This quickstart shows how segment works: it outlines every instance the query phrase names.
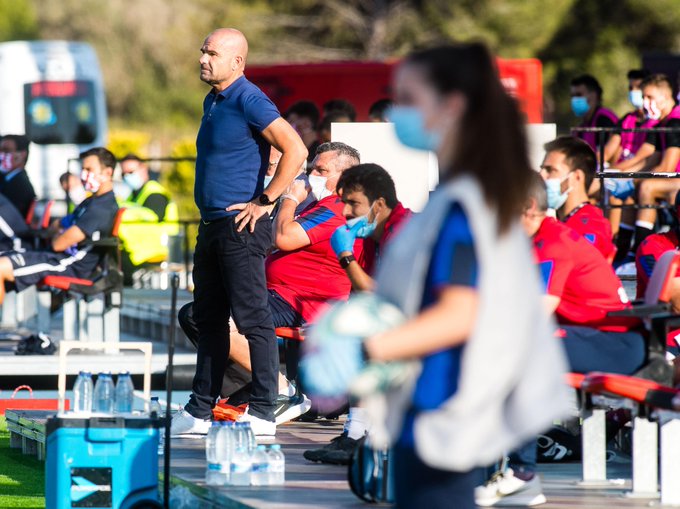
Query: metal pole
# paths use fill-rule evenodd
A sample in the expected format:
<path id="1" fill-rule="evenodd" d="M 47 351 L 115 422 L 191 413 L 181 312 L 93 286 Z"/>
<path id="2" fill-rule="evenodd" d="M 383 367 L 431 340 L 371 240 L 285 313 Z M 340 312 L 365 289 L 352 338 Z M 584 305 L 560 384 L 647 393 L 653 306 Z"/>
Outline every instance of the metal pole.
<path id="1" fill-rule="evenodd" d="M 164 508 L 169 509 L 170 478 L 170 459 L 171 449 L 170 445 L 171 437 L 170 433 L 171 417 L 173 368 L 176 328 L 175 324 L 177 307 L 177 297 L 179 285 L 179 275 L 174 271 L 171 276 L 171 307 L 169 324 L 170 326 L 168 344 L 168 363 L 166 371 L 166 404 L 165 427 L 164 460 Z"/>
<path id="2" fill-rule="evenodd" d="M 189 274 L 190 262 L 189 251 L 188 228 L 188 222 L 184 221 L 183 224 L 184 237 L 183 242 L 183 251 L 185 271 L 185 288 L 189 290 Z"/>

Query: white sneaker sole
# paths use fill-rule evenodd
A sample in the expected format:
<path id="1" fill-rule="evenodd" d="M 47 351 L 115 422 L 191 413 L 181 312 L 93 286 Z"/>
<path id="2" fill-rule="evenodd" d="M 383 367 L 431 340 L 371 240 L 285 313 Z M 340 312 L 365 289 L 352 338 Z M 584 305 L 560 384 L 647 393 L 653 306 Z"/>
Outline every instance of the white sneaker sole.
<path id="1" fill-rule="evenodd" d="M 309 411 L 312 405 L 311 400 L 304 396 L 303 402 L 297 405 L 292 406 L 288 408 L 285 412 L 276 417 L 275 421 L 277 425 L 282 424 L 298 417 Z"/>
<path id="2" fill-rule="evenodd" d="M 511 507 L 515 506 L 530 507 L 545 504 L 547 500 L 543 493 L 538 494 L 528 494 L 524 495 L 520 494 L 503 497 L 499 496 L 492 499 L 477 500 L 475 501 L 478 506 L 485 507 Z"/>

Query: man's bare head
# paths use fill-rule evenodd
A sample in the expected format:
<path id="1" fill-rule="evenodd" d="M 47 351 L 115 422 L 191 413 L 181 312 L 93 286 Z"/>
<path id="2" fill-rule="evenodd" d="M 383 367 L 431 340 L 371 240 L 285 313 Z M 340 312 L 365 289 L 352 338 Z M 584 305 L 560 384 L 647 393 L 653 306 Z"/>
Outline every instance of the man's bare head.
<path id="1" fill-rule="evenodd" d="M 244 35 L 238 30 L 231 28 L 220 28 L 208 35 L 201 48 L 201 57 L 199 61 L 201 68 L 200 79 L 211 85 L 220 92 L 226 88 L 243 74 L 247 58 L 248 44 Z"/>

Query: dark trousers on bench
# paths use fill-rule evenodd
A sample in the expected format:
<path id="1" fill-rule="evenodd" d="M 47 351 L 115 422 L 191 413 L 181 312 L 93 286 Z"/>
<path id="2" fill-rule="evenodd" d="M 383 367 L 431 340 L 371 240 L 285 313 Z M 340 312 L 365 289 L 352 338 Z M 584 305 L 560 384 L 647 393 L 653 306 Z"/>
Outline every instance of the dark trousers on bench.
<path id="1" fill-rule="evenodd" d="M 249 399 L 252 377 L 250 372 L 230 358 L 225 365 L 225 372 L 222 384 L 221 397 L 230 397 L 229 403 L 236 405 Z M 274 327 L 300 327 L 306 322 L 297 311 L 273 290 L 268 290 L 268 305 L 272 313 Z M 178 321 L 185 334 L 194 346 L 198 349 L 199 339 L 199 333 L 194 316 L 194 303 L 190 302 L 181 307 L 178 313 Z M 287 354 L 286 358 L 287 368 L 287 374 L 297 372 L 297 366 L 293 368 L 288 365 L 291 360 Z M 247 399 L 242 399 L 244 394 Z M 296 347 L 298 342 L 294 342 Z"/>
<path id="2" fill-rule="evenodd" d="M 267 251 L 271 244 L 271 222 L 266 215 L 257 222 L 254 232 L 250 233 L 247 229 L 237 233 L 234 215 L 208 224 L 200 223 L 194 258 L 193 278 L 195 286 L 193 312 L 199 334 L 196 370 L 190 400 L 184 409 L 195 417 L 207 419 L 212 416 L 211 410 L 220 394 L 225 368 L 229 353 L 229 317 L 232 316 L 237 327 L 249 342 L 252 370 L 252 389 L 248 413 L 273 422 L 275 402 L 278 392 L 278 348 L 268 301 L 264 264 Z"/>
<path id="3" fill-rule="evenodd" d="M 645 341 L 641 334 L 634 332 L 604 332 L 593 328 L 578 326 L 561 326 L 563 333 L 562 340 L 571 372 L 584 373 L 595 371 L 629 375 L 641 367 L 645 360 Z M 514 471 L 529 472 L 534 472 L 536 468 L 536 443 L 533 439 L 509 454 L 509 465 Z"/>

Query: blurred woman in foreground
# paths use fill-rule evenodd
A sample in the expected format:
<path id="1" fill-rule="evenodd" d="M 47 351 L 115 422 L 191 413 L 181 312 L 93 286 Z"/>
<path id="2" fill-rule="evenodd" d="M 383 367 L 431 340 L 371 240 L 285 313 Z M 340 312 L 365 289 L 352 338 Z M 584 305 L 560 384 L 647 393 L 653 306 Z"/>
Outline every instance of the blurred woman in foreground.
<path id="1" fill-rule="evenodd" d="M 409 222 L 387 250 L 377 277 L 376 294 L 401 308 L 407 319 L 403 325 L 365 340 L 361 348 L 369 363 L 420 359 L 420 369 L 411 380 L 380 395 L 373 395 L 366 407 L 373 417 L 370 437 L 373 444 L 394 443 L 397 508 L 474 508 L 474 488 L 483 481 L 476 467 L 490 465 L 504 453 L 550 425 L 566 408 L 567 392 L 561 378 L 566 366 L 559 344 L 552 339 L 552 324 L 541 304 L 540 284 L 526 237 L 519 225 L 531 174 L 521 116 L 514 101 L 504 92 L 491 57 L 484 45 L 475 43 L 438 47 L 409 55 L 397 71 L 394 90 L 397 105 L 389 115 L 399 138 L 405 145 L 438 153 L 441 183 L 422 212 Z M 327 364 L 337 363 L 337 355 L 328 357 Z M 338 372 L 353 373 L 346 364 Z M 326 379 L 336 370 L 328 368 Z"/>

